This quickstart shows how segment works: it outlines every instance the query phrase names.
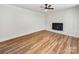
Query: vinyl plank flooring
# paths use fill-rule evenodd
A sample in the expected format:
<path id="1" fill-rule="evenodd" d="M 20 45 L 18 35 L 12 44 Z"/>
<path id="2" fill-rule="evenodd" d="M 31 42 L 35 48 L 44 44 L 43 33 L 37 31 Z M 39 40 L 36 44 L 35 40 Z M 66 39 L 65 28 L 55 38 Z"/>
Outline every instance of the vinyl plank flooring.
<path id="1" fill-rule="evenodd" d="M 79 52 L 79 38 L 76 38 L 69 36 L 56 33 L 44 30 L 42 31 L 34 32 L 34 33 L 22 36 L 12 39 L 6 41 L 0 42 L 0 53 L 3 54 L 78 54 Z"/>

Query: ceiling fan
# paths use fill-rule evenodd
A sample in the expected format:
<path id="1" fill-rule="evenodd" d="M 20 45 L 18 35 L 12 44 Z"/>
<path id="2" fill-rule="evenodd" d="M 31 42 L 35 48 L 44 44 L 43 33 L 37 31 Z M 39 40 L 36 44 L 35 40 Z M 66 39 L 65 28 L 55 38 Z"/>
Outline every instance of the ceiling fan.
<path id="1" fill-rule="evenodd" d="M 51 6 L 53 5 L 47 4 L 43 4 L 45 5 L 40 7 L 46 10 L 51 10 L 55 9 Z"/>

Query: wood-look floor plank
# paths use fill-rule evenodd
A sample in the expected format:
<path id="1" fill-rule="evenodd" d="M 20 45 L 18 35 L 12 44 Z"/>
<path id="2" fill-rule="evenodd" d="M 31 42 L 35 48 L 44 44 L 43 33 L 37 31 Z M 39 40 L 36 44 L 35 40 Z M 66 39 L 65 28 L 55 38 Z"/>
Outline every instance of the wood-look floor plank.
<path id="1" fill-rule="evenodd" d="M 38 54 L 39 53 L 44 54 L 48 53 L 46 54 L 50 53 L 48 54 L 52 53 L 50 54 L 75 54 L 79 53 L 79 38 L 75 38 L 70 36 L 60 34 L 51 32 L 49 31 L 44 30 L 42 31 L 41 31 L 30 34 L 22 36 L 12 39 L 6 41 L 0 42 L 0 53 L 3 54 L 31 54 L 29 53 L 34 54 Z"/>

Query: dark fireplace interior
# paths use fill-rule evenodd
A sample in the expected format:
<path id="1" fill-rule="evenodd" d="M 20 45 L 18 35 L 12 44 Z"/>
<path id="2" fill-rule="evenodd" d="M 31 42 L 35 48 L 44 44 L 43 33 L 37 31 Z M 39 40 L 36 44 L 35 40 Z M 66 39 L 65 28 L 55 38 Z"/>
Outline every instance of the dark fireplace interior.
<path id="1" fill-rule="evenodd" d="M 52 23 L 52 29 L 55 30 L 63 31 L 63 23 Z"/>

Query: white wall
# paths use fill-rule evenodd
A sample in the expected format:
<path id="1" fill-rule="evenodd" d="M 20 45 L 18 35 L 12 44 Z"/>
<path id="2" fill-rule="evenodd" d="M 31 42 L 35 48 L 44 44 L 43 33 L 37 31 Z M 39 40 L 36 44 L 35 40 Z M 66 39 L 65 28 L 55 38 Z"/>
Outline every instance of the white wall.
<path id="1" fill-rule="evenodd" d="M 79 37 L 79 7 L 72 8 L 64 10 L 56 11 L 53 12 L 49 14 L 45 14 L 37 12 L 32 11 L 30 10 L 24 9 L 17 7 L 9 5 L 0 5 L 0 41 L 2 41 L 12 38 L 27 34 L 38 31 L 46 29 L 50 31 L 51 31 L 64 34 L 67 35 L 73 36 L 75 37 Z M 53 21 L 54 22 L 60 22 L 64 23 L 64 31 L 56 31 L 51 29 Z"/>
<path id="2" fill-rule="evenodd" d="M 17 7 L 9 5 L 0 5 L 0 41 L 2 41 L 12 38 L 23 35 L 38 31 L 45 29 L 45 14 L 44 14 L 37 12 L 32 11 L 25 9 L 24 9 Z"/>
<path id="3" fill-rule="evenodd" d="M 74 7 L 76 8 L 71 8 L 58 11 L 53 11 L 53 12 L 48 14 L 47 21 L 47 28 L 50 32 L 51 31 L 64 34 L 67 35 L 74 36 L 75 37 L 79 37 L 79 7 Z M 64 24 L 63 28 L 64 27 L 63 29 L 65 30 L 61 31 L 52 30 L 52 23 L 54 22 L 63 23 Z"/>

